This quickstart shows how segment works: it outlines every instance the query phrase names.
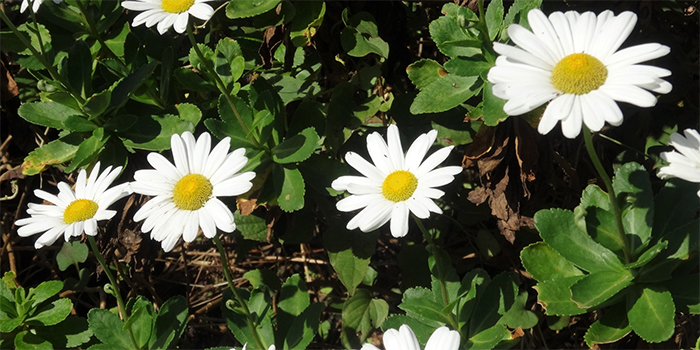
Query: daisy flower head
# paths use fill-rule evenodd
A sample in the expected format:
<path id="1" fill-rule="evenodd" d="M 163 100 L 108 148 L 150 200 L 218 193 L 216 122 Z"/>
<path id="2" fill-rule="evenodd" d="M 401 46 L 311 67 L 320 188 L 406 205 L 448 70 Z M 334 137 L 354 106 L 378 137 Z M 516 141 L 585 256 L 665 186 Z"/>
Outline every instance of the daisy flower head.
<path id="1" fill-rule="evenodd" d="M 23 0 L 20 6 L 20 12 L 22 13 L 26 12 L 27 7 L 28 9 L 31 1 L 32 8 L 32 12 L 36 13 L 44 0 Z M 54 3 L 57 4 L 61 3 L 64 0 L 53 0 Z"/>
<path id="2" fill-rule="evenodd" d="M 185 31 L 190 15 L 205 21 L 210 19 L 214 13 L 214 9 L 205 3 L 212 0 L 134 0 L 132 1 L 123 1 L 121 5 L 127 9 L 135 11 L 144 11 L 135 17 L 132 25 L 137 26 L 144 24 L 149 28 L 158 23 L 157 28 L 158 32 L 162 35 L 173 25 L 177 33 L 182 33 Z"/>
<path id="3" fill-rule="evenodd" d="M 118 176 L 122 168 L 118 167 L 114 169 L 109 165 L 102 173 L 99 172 L 100 164 L 98 161 L 88 177 L 84 169 L 79 172 L 74 189 L 63 181 L 58 184 L 59 193 L 55 195 L 39 189 L 34 191 L 36 196 L 53 204 L 29 204 L 27 212 L 32 217 L 17 220 L 16 225 L 21 226 L 18 230 L 19 236 L 25 237 L 44 232 L 35 242 L 36 249 L 53 244 L 62 234 L 67 242 L 72 237 L 80 236 L 84 232 L 88 235 L 93 236 L 97 235 L 97 222 L 110 219 L 115 215 L 116 211 L 106 209 L 113 203 L 129 194 L 128 184 L 120 185 L 107 189 Z"/>
<path id="4" fill-rule="evenodd" d="M 661 168 L 658 174 L 660 178 L 665 179 L 675 177 L 682 179 L 689 182 L 700 183 L 700 135 L 697 130 L 687 129 L 682 134 L 674 133 L 670 136 L 671 140 L 668 145 L 674 147 L 676 151 L 668 152 L 662 152 L 660 156 L 664 160 L 670 163 L 669 165 Z M 696 194 L 700 197 L 700 191 Z"/>
<path id="5" fill-rule="evenodd" d="M 415 335 L 412 330 L 407 324 L 401 325 L 398 331 L 394 329 L 390 329 L 385 332 L 383 336 L 383 342 L 385 350 L 421 350 L 420 345 Z M 460 334 L 456 331 L 450 330 L 444 326 L 434 331 L 426 344 L 425 350 L 458 350 L 460 342 Z M 361 350 L 380 350 L 376 346 L 369 344 L 364 344 Z"/>
<path id="6" fill-rule="evenodd" d="M 246 192 L 252 188 L 252 180 L 255 176 L 254 172 L 237 173 L 247 164 L 244 147 L 229 153 L 230 138 L 224 138 L 211 150 L 211 136 L 205 132 L 196 140 L 190 131 L 181 135 L 174 134 L 171 138 L 171 147 L 174 160 L 174 165 L 159 153 L 152 152 L 146 158 L 154 169 L 139 170 L 135 172 L 131 187 L 134 192 L 144 195 L 154 196 L 134 214 L 134 221 L 145 220 L 141 228 L 143 232 L 151 232 L 151 237 L 161 243 L 164 251 L 170 252 L 181 236 L 187 242 L 193 241 L 201 228 L 205 237 L 210 238 L 214 237 L 218 229 L 228 233 L 233 232 L 236 228 L 232 211 L 217 197 L 236 196 Z"/>
<path id="7" fill-rule="evenodd" d="M 370 163 L 354 152 L 348 152 L 345 157 L 346 162 L 364 176 L 342 176 L 333 181 L 332 188 L 338 191 L 348 191 L 351 195 L 337 202 L 338 211 L 348 212 L 364 208 L 348 222 L 347 229 L 352 230 L 358 228 L 364 232 L 369 232 L 377 229 L 389 221 L 391 232 L 394 237 L 402 237 L 407 234 L 409 211 L 419 218 L 424 219 L 428 218 L 431 212 L 441 214 L 442 210 L 432 201 L 443 196 L 444 192 L 433 188 L 451 183 L 462 170 L 461 166 L 450 166 L 434 169 L 447 158 L 453 146 L 442 148 L 423 161 L 430 147 L 436 139 L 438 131 L 434 130 L 419 136 L 413 143 L 404 157 L 397 125 L 389 125 L 387 142 L 376 132 L 367 136 L 367 149 L 374 165 Z"/>
<path id="8" fill-rule="evenodd" d="M 609 9 L 596 16 L 593 12 L 580 13 L 573 11 L 552 13 L 548 18 L 538 8 L 528 12 L 528 19 L 532 32 L 517 24 L 508 27 L 508 34 L 517 47 L 494 42 L 494 50 L 500 55 L 488 74 L 488 80 L 493 83 L 493 95 L 506 100 L 504 111 L 510 115 L 522 115 L 551 100 L 541 119 L 538 130 L 541 134 L 548 134 L 560 120 L 563 134 L 568 138 L 575 138 L 579 134 L 583 123 L 592 131 L 599 131 L 607 123 L 618 127 L 623 121 L 623 114 L 615 101 L 628 103 L 641 107 L 650 107 L 656 105 L 656 97 L 651 92 L 662 94 L 670 92 L 673 85 L 660 78 L 672 75 L 669 70 L 639 63 L 665 56 L 670 52 L 669 47 L 656 43 L 651 43 L 633 46 L 617 51 L 633 30 L 638 16 L 628 11 L 615 16 Z"/>

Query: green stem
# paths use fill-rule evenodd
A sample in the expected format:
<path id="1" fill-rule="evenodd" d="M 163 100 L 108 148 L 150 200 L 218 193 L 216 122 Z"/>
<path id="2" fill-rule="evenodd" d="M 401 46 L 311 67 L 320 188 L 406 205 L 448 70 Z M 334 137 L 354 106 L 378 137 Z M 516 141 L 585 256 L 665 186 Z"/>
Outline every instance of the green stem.
<path id="1" fill-rule="evenodd" d="M 49 64 L 45 57 L 35 50 L 31 43 L 24 35 L 9 19 L 3 11 L 0 11 L 0 17 L 8 26 L 27 49 L 29 49 L 32 55 L 36 57 L 49 73 L 53 80 L 58 81 L 66 91 L 70 93 L 80 104 L 84 104 L 85 100 L 78 94 L 77 94 L 70 89 L 70 85 L 60 76 L 53 66 Z"/>
<path id="2" fill-rule="evenodd" d="M 239 293 L 236 287 L 234 286 L 228 264 L 228 259 L 225 250 L 221 241 L 218 236 L 214 236 L 213 240 L 219 252 L 224 273 L 227 283 L 234 296 L 234 297 L 241 306 L 252 334 L 255 342 L 258 348 L 263 350 L 268 348 L 264 344 L 257 330 L 257 325 L 245 301 Z"/>
<path id="3" fill-rule="evenodd" d="M 629 243 L 626 237 L 622 220 L 621 211 L 616 199 L 616 195 L 610 178 L 603 167 L 601 162 L 597 155 L 593 146 L 591 132 L 584 124 L 583 129 L 583 134 L 586 147 L 588 153 L 598 173 L 605 185 L 611 204 L 616 227 L 619 237 L 623 243 L 623 251 L 626 263 L 631 263 L 631 251 Z"/>
<path id="4" fill-rule="evenodd" d="M 116 291 L 115 296 L 117 300 L 120 316 L 125 321 L 128 317 L 126 310 L 125 305 L 121 296 L 117 282 L 110 269 L 99 250 L 93 236 L 87 235 L 89 244 L 93 252 L 99 263 L 103 269 L 109 280 L 114 290 Z"/>
<path id="5" fill-rule="evenodd" d="M 220 77 L 216 72 L 210 61 L 205 57 L 199 48 L 192 30 L 193 24 L 192 26 L 188 25 L 186 31 L 193 48 L 208 72 L 215 80 L 216 85 L 228 103 L 241 127 L 246 134 L 251 134 L 249 129 L 243 120 L 239 111 L 231 98 L 230 91 L 226 87 Z M 254 144 L 261 149 L 264 149 L 257 139 L 255 134 L 252 134 Z"/>
<path id="6" fill-rule="evenodd" d="M 443 303 L 446 307 L 449 304 L 447 289 L 445 278 L 442 268 L 442 262 L 440 254 L 437 250 L 431 234 L 427 230 L 420 219 L 414 215 L 411 214 L 427 242 L 428 242 L 431 252 L 435 259 L 435 265 L 438 276 L 437 276 L 440 283 L 440 286 Z M 453 329 L 461 333 L 458 323 L 455 319 L 451 309 L 448 314 L 448 320 Z"/>

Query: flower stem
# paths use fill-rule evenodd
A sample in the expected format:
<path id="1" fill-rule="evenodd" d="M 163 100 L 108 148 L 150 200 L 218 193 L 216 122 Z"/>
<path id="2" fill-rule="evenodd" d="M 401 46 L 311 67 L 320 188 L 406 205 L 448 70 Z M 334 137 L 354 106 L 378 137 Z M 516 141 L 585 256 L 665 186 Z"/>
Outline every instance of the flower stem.
<path id="1" fill-rule="evenodd" d="M 228 103 L 241 127 L 246 134 L 250 134 L 250 130 L 244 122 L 240 113 L 232 99 L 230 93 L 210 62 L 203 54 L 199 48 L 198 43 L 197 43 L 192 30 L 193 24 L 192 26 L 188 25 L 186 31 L 193 48 L 197 55 L 203 63 L 207 71 L 215 80 L 216 85 Z M 252 135 L 254 139 L 252 140 L 260 149 L 264 149 L 257 139 L 255 134 Z"/>
<path id="2" fill-rule="evenodd" d="M 22 43 L 30 51 L 34 57 L 36 57 L 49 73 L 52 79 L 60 83 L 66 91 L 70 93 L 80 104 L 84 104 L 85 100 L 80 95 L 75 93 L 70 87 L 70 86 L 46 59 L 46 58 L 33 47 L 30 42 L 24 35 L 9 19 L 3 11 L 0 11 L 0 19 L 5 22 L 15 35 Z M 38 32 L 37 35 L 41 35 Z"/>
<path id="3" fill-rule="evenodd" d="M 116 293 L 115 294 L 117 301 L 120 317 L 125 321 L 128 317 L 126 310 L 125 305 L 121 296 L 117 282 L 110 269 L 99 250 L 93 236 L 87 235 L 89 244 L 93 252 L 99 263 L 103 269 Z"/>
<path id="4" fill-rule="evenodd" d="M 264 344 L 257 330 L 257 325 L 245 301 L 239 293 L 233 282 L 229 268 L 227 254 L 220 239 L 217 234 L 213 239 L 213 240 L 219 252 L 224 273 L 227 283 L 235 298 L 240 305 L 245 316 L 252 335 L 258 348 L 263 350 L 268 348 Z"/>
<path id="5" fill-rule="evenodd" d="M 586 147 L 588 153 L 599 175 L 603 181 L 607 190 L 612 209 L 616 227 L 619 237 L 623 244 L 623 251 L 626 263 L 631 263 L 631 251 L 629 243 L 626 237 L 622 220 L 621 211 L 616 199 L 616 195 L 610 178 L 603 167 L 601 162 L 597 155 L 593 146 L 591 132 L 584 124 L 583 129 L 583 134 Z"/>
<path id="6" fill-rule="evenodd" d="M 446 307 L 450 303 L 447 292 L 446 279 L 443 273 L 442 266 L 442 260 L 440 254 L 437 250 L 431 234 L 427 230 L 420 219 L 414 215 L 411 214 L 427 242 L 428 242 L 431 252 L 435 259 L 435 265 L 438 276 L 437 276 L 440 283 L 440 286 L 443 303 Z M 451 309 L 447 316 L 451 326 L 455 330 L 461 333 L 458 323 L 455 319 Z"/>

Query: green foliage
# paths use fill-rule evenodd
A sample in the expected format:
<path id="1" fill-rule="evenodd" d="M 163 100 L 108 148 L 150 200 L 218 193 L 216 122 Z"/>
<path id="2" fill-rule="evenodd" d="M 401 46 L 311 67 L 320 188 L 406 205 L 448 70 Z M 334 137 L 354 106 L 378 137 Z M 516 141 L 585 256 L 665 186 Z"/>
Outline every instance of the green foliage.
<path id="1" fill-rule="evenodd" d="M 535 214 L 535 224 L 544 242 L 533 243 L 522 251 L 521 258 L 526 269 L 537 281 L 538 299 L 550 315 L 573 315 L 609 306 L 609 313 L 590 327 L 585 338 L 589 345 L 617 341 L 632 330 L 647 342 L 662 342 L 672 337 L 676 303 L 691 310 L 687 305 L 698 305 L 698 298 L 684 299 L 688 295 L 677 289 L 668 289 L 662 281 L 669 281 L 679 262 L 698 249 L 697 236 L 697 219 L 684 226 L 678 227 L 678 223 L 670 223 L 666 215 L 676 215 L 683 223 L 695 218 L 698 208 L 697 197 L 682 194 L 683 187 L 670 182 L 654 198 L 648 175 L 638 163 L 627 163 L 617 169 L 613 184 L 622 212 L 621 216 L 625 237 L 620 237 L 613 223 L 613 212 L 604 192 L 594 185 L 590 185 L 583 193 L 580 206 L 573 212 L 559 209 L 543 210 Z M 697 279 L 697 275 L 679 272 L 669 286 L 676 286 L 680 279 L 691 280 Z M 676 214 L 670 214 L 665 206 L 684 208 Z M 662 208 L 663 215 L 655 214 L 655 208 Z M 628 254 L 632 255 L 633 261 L 623 261 Z M 629 253 L 623 254 L 624 249 L 629 249 Z"/>
<path id="2" fill-rule="evenodd" d="M 90 334 L 85 323 L 76 317 L 67 318 L 73 306 L 72 302 L 66 298 L 58 298 L 57 294 L 63 289 L 63 281 L 49 281 L 43 282 L 34 288 L 30 288 L 28 292 L 22 287 L 17 287 L 12 280 L 15 276 L 11 270 L 3 275 L 3 281 L 0 285 L 0 320 L 0 332 L 3 333 L 2 338 L 12 341 L 17 349 L 50 349 L 60 347 L 81 345 L 89 340 Z"/>
<path id="3" fill-rule="evenodd" d="M 141 297 L 130 300 L 127 306 L 130 316 L 124 323 L 117 314 L 105 309 L 92 309 L 88 314 L 88 323 L 91 330 L 100 343 L 91 346 L 90 349 L 168 349 L 175 345 L 184 331 L 187 321 L 188 309 L 184 297 L 176 296 L 164 302 L 157 313 L 154 309 L 152 303 Z"/>
<path id="4" fill-rule="evenodd" d="M 63 246 L 56 256 L 56 261 L 61 271 L 65 271 L 70 265 L 74 265 L 78 269 L 78 264 L 86 261 L 88 256 L 88 249 L 86 245 L 80 242 L 76 241 L 72 241 L 70 242 L 64 242 Z"/>
<path id="5" fill-rule="evenodd" d="M 370 14 L 366 12 L 360 12 L 349 18 L 348 19 L 347 8 L 343 13 L 343 20 L 346 26 L 341 32 L 341 44 L 348 54 L 355 57 L 362 57 L 374 53 L 385 59 L 389 57 L 389 48 L 388 43 L 379 37 L 378 31 L 375 18 Z"/>

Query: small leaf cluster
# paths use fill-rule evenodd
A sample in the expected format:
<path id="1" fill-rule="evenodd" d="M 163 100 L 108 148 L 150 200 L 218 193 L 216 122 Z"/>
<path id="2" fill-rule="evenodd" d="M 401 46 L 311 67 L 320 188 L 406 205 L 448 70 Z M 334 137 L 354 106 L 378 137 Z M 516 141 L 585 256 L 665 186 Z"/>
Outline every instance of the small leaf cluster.
<path id="1" fill-rule="evenodd" d="M 607 194 L 596 185 L 589 185 L 583 192 L 580 205 L 573 210 L 553 209 L 539 211 L 533 219 L 543 241 L 527 246 L 521 253 L 522 262 L 527 271 L 537 280 L 538 302 L 544 306 L 548 315 L 570 316 L 608 307 L 608 311 L 588 329 L 585 339 L 589 346 L 617 341 L 632 331 L 648 342 L 662 342 L 673 336 L 675 311 L 700 314 L 700 276 L 691 270 L 697 263 L 690 258 L 698 252 L 698 202 L 693 185 L 679 181 L 671 181 L 654 197 L 648 173 L 640 164 L 629 162 L 619 167 L 613 180 L 613 184 L 622 213 L 622 221 L 626 242 L 618 235 L 612 210 Z M 624 255 L 627 248 L 632 256 Z"/>
<path id="2" fill-rule="evenodd" d="M 70 299 L 57 297 L 63 288 L 63 281 L 46 281 L 27 291 L 22 287 L 16 286 L 14 280 L 15 275 L 11 270 L 4 274 L 0 286 L 0 347 L 9 348 L 13 346 L 18 349 L 46 349 L 76 347 L 89 341 L 92 334 L 85 319 L 75 316 L 69 316 L 73 305 Z"/>

